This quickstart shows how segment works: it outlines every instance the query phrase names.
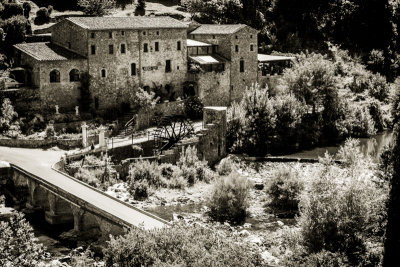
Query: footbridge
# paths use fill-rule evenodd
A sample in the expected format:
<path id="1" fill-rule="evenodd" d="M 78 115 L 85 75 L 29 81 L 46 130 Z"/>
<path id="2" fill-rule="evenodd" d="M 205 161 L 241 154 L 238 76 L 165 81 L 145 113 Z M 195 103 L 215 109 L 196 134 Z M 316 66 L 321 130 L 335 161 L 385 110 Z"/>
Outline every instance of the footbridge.
<path id="1" fill-rule="evenodd" d="M 43 210 L 46 221 L 51 224 L 63 224 L 68 223 L 73 224 L 73 229 L 78 233 L 88 233 L 105 237 L 111 234 L 117 235 L 123 233 L 125 228 L 138 227 L 142 227 L 148 229 L 161 228 L 169 223 L 151 214 L 127 204 L 58 171 L 52 168 L 52 167 L 63 153 L 59 151 L 47 151 L 32 149 L 27 149 L 0 147 L 0 160 L 5 161 L 10 163 L 8 174 L 8 181 L 14 188 L 21 198 L 26 198 L 26 205 L 30 208 Z"/>

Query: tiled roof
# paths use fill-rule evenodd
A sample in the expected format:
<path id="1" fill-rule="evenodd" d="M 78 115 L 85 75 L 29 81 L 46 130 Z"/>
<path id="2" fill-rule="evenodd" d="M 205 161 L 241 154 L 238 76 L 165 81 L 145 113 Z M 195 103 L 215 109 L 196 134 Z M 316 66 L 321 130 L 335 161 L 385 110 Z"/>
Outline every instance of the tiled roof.
<path id="1" fill-rule="evenodd" d="M 48 42 L 39 42 L 35 43 L 22 43 L 14 45 L 15 48 L 23 52 L 39 61 L 62 61 L 78 59 L 83 59 L 84 57 L 70 51 L 66 50 L 66 49 Z"/>
<path id="2" fill-rule="evenodd" d="M 185 29 L 189 26 L 177 20 L 170 17 L 165 16 L 149 17 L 138 16 L 136 17 L 71 17 L 66 19 L 83 28 L 93 30 L 101 30 L 124 29 L 145 29 L 180 28 Z"/>
<path id="3" fill-rule="evenodd" d="M 247 26 L 248 25 L 242 24 L 227 24 L 223 25 L 215 24 L 203 24 L 190 33 L 191 34 L 217 34 L 215 35 L 222 34 L 232 34 Z"/>

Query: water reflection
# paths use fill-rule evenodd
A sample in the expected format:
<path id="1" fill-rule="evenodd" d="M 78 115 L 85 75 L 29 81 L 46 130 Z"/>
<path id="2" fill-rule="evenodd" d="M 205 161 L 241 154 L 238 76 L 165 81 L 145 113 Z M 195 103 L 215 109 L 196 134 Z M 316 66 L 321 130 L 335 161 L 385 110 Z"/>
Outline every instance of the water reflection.
<path id="1" fill-rule="evenodd" d="M 379 157 L 385 146 L 392 144 L 394 138 L 393 131 L 385 131 L 369 138 L 357 138 L 360 142 L 360 148 L 361 152 L 365 155 L 369 155 L 375 162 L 379 161 Z M 336 155 L 340 147 L 344 145 L 344 141 L 334 146 L 319 147 L 309 150 L 307 150 L 288 155 L 284 157 L 306 158 L 310 158 L 315 159 L 324 156 L 326 151 L 332 155 Z"/>

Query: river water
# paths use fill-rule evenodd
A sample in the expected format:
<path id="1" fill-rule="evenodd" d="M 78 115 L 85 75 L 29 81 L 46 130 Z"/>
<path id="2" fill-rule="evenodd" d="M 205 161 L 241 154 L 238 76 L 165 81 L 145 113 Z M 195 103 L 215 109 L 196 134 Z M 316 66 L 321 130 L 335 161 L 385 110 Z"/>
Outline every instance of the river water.
<path id="1" fill-rule="evenodd" d="M 384 150 L 385 146 L 389 145 L 393 143 L 394 139 L 393 131 L 385 131 L 369 138 L 357 138 L 360 143 L 360 149 L 364 156 L 369 155 L 373 161 L 378 162 L 381 152 Z M 311 159 L 318 159 L 318 157 L 323 157 L 326 151 L 327 152 L 332 155 L 336 155 L 340 148 L 340 147 L 344 145 L 345 141 L 336 144 L 331 146 L 319 147 L 314 148 L 309 150 L 306 150 L 287 155 L 283 156 L 286 157 L 302 158 Z"/>

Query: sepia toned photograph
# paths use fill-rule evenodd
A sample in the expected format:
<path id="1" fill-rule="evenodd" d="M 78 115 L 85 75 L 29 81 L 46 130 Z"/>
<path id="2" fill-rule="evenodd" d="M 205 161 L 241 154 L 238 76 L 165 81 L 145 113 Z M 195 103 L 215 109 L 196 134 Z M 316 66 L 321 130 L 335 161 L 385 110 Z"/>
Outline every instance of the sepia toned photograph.
<path id="1" fill-rule="evenodd" d="M 400 0 L 0 0 L 0 267 L 311 267 L 400 267 Z"/>

